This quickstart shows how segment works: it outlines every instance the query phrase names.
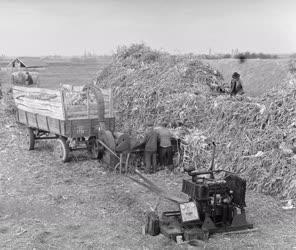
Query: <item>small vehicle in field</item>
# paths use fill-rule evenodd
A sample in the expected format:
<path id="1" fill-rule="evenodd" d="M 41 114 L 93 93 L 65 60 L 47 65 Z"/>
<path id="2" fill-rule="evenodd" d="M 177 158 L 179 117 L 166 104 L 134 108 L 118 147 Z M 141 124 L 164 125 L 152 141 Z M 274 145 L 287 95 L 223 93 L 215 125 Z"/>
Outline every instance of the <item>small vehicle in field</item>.
<path id="1" fill-rule="evenodd" d="M 55 151 L 59 158 L 64 162 L 70 161 L 70 151 L 81 150 L 88 150 L 94 158 L 98 157 L 100 146 L 99 138 L 100 131 L 111 133 L 115 128 L 115 122 L 111 89 L 102 89 L 90 84 L 90 85 L 71 87 L 71 89 L 63 88 L 56 90 L 41 88 L 18 86 L 13 86 L 13 96 L 17 109 L 16 117 L 18 122 L 27 127 L 26 139 L 28 149 L 33 151 L 36 141 L 54 139 L 58 141 Z"/>

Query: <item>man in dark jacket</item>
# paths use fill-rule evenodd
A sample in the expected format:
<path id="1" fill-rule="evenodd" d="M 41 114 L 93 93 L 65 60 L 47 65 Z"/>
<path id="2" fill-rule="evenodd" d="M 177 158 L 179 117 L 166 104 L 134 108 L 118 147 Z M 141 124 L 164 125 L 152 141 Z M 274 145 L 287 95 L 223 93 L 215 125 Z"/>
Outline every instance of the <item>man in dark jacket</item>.
<path id="1" fill-rule="evenodd" d="M 145 147 L 144 156 L 145 164 L 146 168 L 150 173 L 155 171 L 156 163 L 157 142 L 158 136 L 157 132 L 153 130 L 153 124 L 148 124 L 148 130 L 145 136 L 145 140 L 144 138 L 145 143 Z"/>
<path id="2" fill-rule="evenodd" d="M 242 95 L 244 93 L 241 80 L 240 78 L 240 74 L 236 72 L 234 72 L 232 76 L 231 84 L 231 88 L 230 95 L 233 96 L 234 96 L 238 94 Z"/>
<path id="3" fill-rule="evenodd" d="M 172 170 L 173 161 L 173 157 L 171 139 L 172 135 L 171 134 L 167 127 L 167 123 L 163 123 L 162 126 L 155 128 L 156 133 L 157 132 L 160 144 L 160 148 L 159 152 L 160 156 L 159 157 L 160 161 L 160 165 L 163 166 L 168 167 Z"/>

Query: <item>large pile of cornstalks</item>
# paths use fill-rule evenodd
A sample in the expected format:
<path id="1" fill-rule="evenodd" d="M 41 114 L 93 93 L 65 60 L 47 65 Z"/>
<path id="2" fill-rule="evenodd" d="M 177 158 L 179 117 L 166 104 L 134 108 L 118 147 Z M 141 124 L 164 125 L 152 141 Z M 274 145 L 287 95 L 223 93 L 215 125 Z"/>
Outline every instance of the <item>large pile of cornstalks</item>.
<path id="1" fill-rule="evenodd" d="M 215 141 L 217 145 L 216 167 L 236 172 L 247 179 L 249 188 L 268 194 L 287 197 L 296 197 L 296 127 L 296 105 L 293 74 L 290 75 L 284 91 L 274 90 L 264 96 L 256 98 L 241 97 L 233 97 L 219 92 L 225 89 L 222 76 L 216 71 L 208 66 L 203 64 L 191 56 L 173 56 L 166 53 L 154 51 L 142 45 L 134 45 L 130 47 L 123 47 L 114 55 L 112 63 L 103 70 L 98 77 L 98 85 L 112 87 L 114 95 L 115 107 L 118 112 L 117 129 L 135 133 L 142 133 L 147 123 L 152 121 L 156 124 L 165 121 L 169 123 L 174 134 L 182 139 L 182 145 L 181 160 L 184 166 L 193 166 L 197 168 L 208 168 L 211 160 L 211 142 Z"/>

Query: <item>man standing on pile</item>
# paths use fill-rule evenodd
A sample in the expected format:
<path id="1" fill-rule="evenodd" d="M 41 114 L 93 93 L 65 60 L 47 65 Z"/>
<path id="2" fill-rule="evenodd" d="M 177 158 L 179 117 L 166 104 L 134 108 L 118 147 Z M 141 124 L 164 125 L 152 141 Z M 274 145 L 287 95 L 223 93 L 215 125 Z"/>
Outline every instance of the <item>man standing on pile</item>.
<path id="1" fill-rule="evenodd" d="M 231 85 L 230 95 L 233 96 L 237 95 L 238 94 L 243 95 L 241 94 L 245 94 L 244 93 L 242 85 L 242 82 L 240 78 L 240 74 L 236 72 L 234 72 L 232 76 Z"/>
<path id="2" fill-rule="evenodd" d="M 172 170 L 173 164 L 173 155 L 172 150 L 171 137 L 172 137 L 171 133 L 167 127 L 167 123 L 163 123 L 162 125 L 154 129 L 156 130 L 157 132 L 160 144 L 159 157 L 160 161 L 160 165 L 166 167 L 166 166 L 171 170 Z"/>
<path id="3" fill-rule="evenodd" d="M 155 172 L 156 162 L 157 144 L 158 136 L 157 132 L 153 130 L 153 124 L 148 124 L 148 130 L 146 133 L 144 141 L 145 143 L 144 157 L 146 169 L 151 173 Z"/>

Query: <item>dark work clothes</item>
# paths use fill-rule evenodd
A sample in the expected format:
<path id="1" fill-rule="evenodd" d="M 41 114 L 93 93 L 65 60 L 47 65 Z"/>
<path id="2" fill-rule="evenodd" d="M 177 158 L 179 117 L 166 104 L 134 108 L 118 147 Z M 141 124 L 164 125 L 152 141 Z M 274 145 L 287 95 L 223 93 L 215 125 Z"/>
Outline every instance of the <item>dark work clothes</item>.
<path id="1" fill-rule="evenodd" d="M 161 127 L 157 128 L 155 130 L 158 134 L 159 135 L 160 147 L 170 147 L 171 145 L 171 135 L 170 131 L 167 128 Z"/>
<path id="2" fill-rule="evenodd" d="M 159 155 L 160 165 L 163 166 L 168 166 L 173 164 L 172 156 L 171 132 L 170 134 L 170 130 L 164 127 L 159 127 L 154 130 L 157 131 L 157 132 L 159 136 L 159 147 L 160 145 L 159 151 Z"/>
<path id="3" fill-rule="evenodd" d="M 153 130 L 151 131 L 146 135 L 145 140 L 146 144 L 145 147 L 145 151 L 154 152 L 158 151 L 157 150 L 157 142 L 158 136 L 157 132 L 156 132 Z"/>
<path id="4" fill-rule="evenodd" d="M 239 94 L 243 94 L 243 89 L 242 84 L 240 79 L 234 79 L 234 77 L 231 81 L 231 90 L 230 94 L 233 95 Z"/>
<path id="5" fill-rule="evenodd" d="M 157 162 L 156 164 L 156 152 L 146 151 L 145 150 L 144 157 L 146 169 L 154 172 Z M 152 165 L 152 169 L 151 167 Z"/>
<path id="6" fill-rule="evenodd" d="M 160 152 L 159 150 L 160 154 L 160 165 L 163 166 L 169 166 L 173 164 L 173 159 L 172 148 L 171 146 L 169 147 L 160 147 Z"/>
<path id="7" fill-rule="evenodd" d="M 28 73 L 27 78 L 28 85 L 33 85 L 33 79 L 31 75 L 29 74 Z"/>

